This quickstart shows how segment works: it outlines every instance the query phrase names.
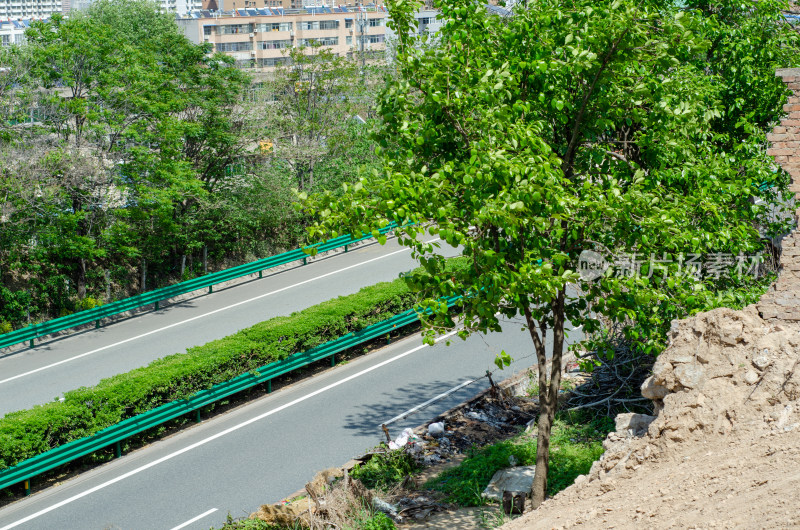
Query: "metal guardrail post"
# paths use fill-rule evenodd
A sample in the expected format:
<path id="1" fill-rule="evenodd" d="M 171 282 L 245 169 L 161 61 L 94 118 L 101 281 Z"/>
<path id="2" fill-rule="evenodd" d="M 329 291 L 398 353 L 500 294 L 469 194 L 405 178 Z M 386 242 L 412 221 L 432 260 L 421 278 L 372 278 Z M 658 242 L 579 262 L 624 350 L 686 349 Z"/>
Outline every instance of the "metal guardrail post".
<path id="1" fill-rule="evenodd" d="M 208 292 L 209 294 L 213 293 L 213 287 L 214 286 L 210 285 L 208 287 Z"/>
<path id="2" fill-rule="evenodd" d="M 30 348 L 34 348 L 34 340 L 32 337 L 29 342 L 29 346 Z"/>
<path id="3" fill-rule="evenodd" d="M 197 423 L 201 423 L 202 420 L 201 415 L 200 409 L 196 409 L 195 412 L 195 422 Z"/>
<path id="4" fill-rule="evenodd" d="M 268 380 L 270 381 L 267 381 L 267 393 L 271 393 L 272 391 L 272 380 Z"/>
<path id="5" fill-rule="evenodd" d="M 263 271 L 260 270 L 258 274 L 259 274 L 259 279 L 263 278 Z"/>
<path id="6" fill-rule="evenodd" d="M 24 481 L 24 494 L 25 496 L 29 496 L 31 492 L 31 480 L 29 479 Z"/>
<path id="7" fill-rule="evenodd" d="M 159 309 L 159 301 L 156 301 L 154 305 L 154 309 L 155 311 L 159 311 L 160 307 Z"/>
<path id="8" fill-rule="evenodd" d="M 305 256 L 303 259 L 303 265 L 307 265 L 307 259 Z"/>
<path id="9" fill-rule="evenodd" d="M 121 446 L 121 442 L 117 441 L 114 445 L 114 449 L 115 455 L 116 458 L 120 458 L 122 455 Z"/>
<path id="10" fill-rule="evenodd" d="M 334 367 L 336 363 L 336 355 L 334 354 L 332 355 L 331 356 L 331 367 Z"/>

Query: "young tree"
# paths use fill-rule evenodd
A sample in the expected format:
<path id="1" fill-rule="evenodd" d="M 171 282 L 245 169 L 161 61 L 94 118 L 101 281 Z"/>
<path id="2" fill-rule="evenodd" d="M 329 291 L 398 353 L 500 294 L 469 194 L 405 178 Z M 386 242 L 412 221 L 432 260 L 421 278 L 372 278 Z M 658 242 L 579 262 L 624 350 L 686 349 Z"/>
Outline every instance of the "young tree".
<path id="1" fill-rule="evenodd" d="M 398 0 L 389 5 L 399 38 L 396 62 L 398 77 L 384 89 L 378 111 L 384 122 L 378 137 L 384 153 L 384 170 L 347 188 L 343 196 L 299 194 L 307 211 L 318 219 L 310 231 L 312 238 L 349 231 L 360 235 L 396 221 L 398 238 L 424 266 L 424 272 L 406 278 L 438 329 L 460 326 L 459 336 L 500 330 L 500 318 L 523 315 L 537 359 L 540 409 L 533 500 L 536 507 L 546 495 L 550 432 L 556 412 L 567 321 L 596 333 L 601 316 L 659 331 L 667 312 L 700 296 L 709 287 L 683 266 L 682 253 L 750 253 L 762 247 L 754 223 L 764 221 L 767 209 L 751 205 L 754 194 L 770 199 L 773 192 L 753 187 L 751 174 L 785 188 L 785 177 L 769 173 L 769 162 L 762 150 L 742 173 L 739 155 L 717 141 L 710 124 L 721 116 L 720 85 L 693 60 L 709 50 L 701 16 L 654 1 L 542 0 L 518 7 L 509 18 L 490 15 L 483 4 L 469 0 L 435 1 L 446 21 L 437 48 L 420 51 L 412 31 L 414 4 Z M 579 275 L 581 257 L 591 250 L 611 259 L 624 252 L 630 259 L 627 275 L 610 268 L 599 278 Z M 420 233 L 436 234 L 472 260 L 472 268 L 446 273 L 438 243 L 423 243 Z M 458 324 L 438 299 L 463 293 Z M 655 333 L 637 338 L 639 346 L 657 353 L 665 338 Z M 748 284 L 746 276 L 728 278 L 732 288 Z M 552 349 L 546 348 L 548 334 L 552 334 Z"/>
<path id="2" fill-rule="evenodd" d="M 265 133 L 273 142 L 274 156 L 287 165 L 296 182 L 297 188 L 310 190 L 314 188 L 318 166 L 338 157 L 347 152 L 352 142 L 349 132 L 358 110 L 358 103 L 365 94 L 356 62 L 351 59 L 336 56 L 330 50 L 317 46 L 292 48 L 287 55 L 290 61 L 276 70 L 273 80 L 265 85 L 265 90 L 272 98 L 263 108 Z"/>

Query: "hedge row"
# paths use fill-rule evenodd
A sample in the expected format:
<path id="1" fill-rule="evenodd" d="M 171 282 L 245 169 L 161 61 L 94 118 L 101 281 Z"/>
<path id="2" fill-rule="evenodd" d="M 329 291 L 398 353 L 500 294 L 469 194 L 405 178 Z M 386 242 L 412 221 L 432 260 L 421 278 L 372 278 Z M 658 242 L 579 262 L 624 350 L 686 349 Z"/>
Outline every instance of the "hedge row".
<path id="1" fill-rule="evenodd" d="M 89 388 L 84 387 L 65 393 L 63 402 L 55 402 L 8 414 L 0 420 L 0 471 L 65 443 L 91 435 L 122 420 L 145 412 L 163 404 L 186 397 L 259 367 L 306 350 L 386 319 L 412 307 L 414 299 L 402 279 L 365 288 L 354 294 L 331 300 L 285 317 L 278 317 L 260 323 L 229 336 L 155 361 L 147 366 L 103 380 L 96 386 Z"/>

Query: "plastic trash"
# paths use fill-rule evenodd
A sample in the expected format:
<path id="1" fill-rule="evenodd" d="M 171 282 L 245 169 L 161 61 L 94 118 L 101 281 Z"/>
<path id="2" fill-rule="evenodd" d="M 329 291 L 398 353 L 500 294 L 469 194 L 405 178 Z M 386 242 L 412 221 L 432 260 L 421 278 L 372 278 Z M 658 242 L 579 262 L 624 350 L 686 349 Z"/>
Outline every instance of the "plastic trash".
<path id="1" fill-rule="evenodd" d="M 389 443 L 389 448 L 393 450 L 399 449 L 404 446 L 411 441 L 413 442 L 418 440 L 418 439 L 411 428 L 404 429 L 399 437 Z"/>
<path id="2" fill-rule="evenodd" d="M 431 423 L 428 427 L 428 434 L 434 438 L 438 438 L 444 435 L 445 430 L 443 422 L 437 422 Z"/>

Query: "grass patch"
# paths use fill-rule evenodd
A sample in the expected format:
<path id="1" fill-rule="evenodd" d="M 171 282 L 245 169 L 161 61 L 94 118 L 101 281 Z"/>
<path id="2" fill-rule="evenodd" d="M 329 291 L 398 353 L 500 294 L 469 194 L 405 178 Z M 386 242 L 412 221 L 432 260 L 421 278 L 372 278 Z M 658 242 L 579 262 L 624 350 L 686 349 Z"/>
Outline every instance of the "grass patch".
<path id="1" fill-rule="evenodd" d="M 457 467 L 445 471 L 427 482 L 424 487 L 445 493 L 448 501 L 464 506 L 479 506 L 485 503 L 481 494 L 496 471 L 509 467 L 509 458 L 513 455 L 520 466 L 535 465 L 536 457 L 536 438 L 521 434 L 507 440 L 470 451 L 467 458 Z M 553 495 L 573 483 L 577 476 L 588 472 L 591 466 L 603 453 L 602 442 L 607 434 L 614 429 L 613 419 L 609 418 L 589 418 L 587 414 L 575 412 L 558 414 L 552 430 L 550 457 L 550 468 L 548 478 L 548 495 Z"/>

